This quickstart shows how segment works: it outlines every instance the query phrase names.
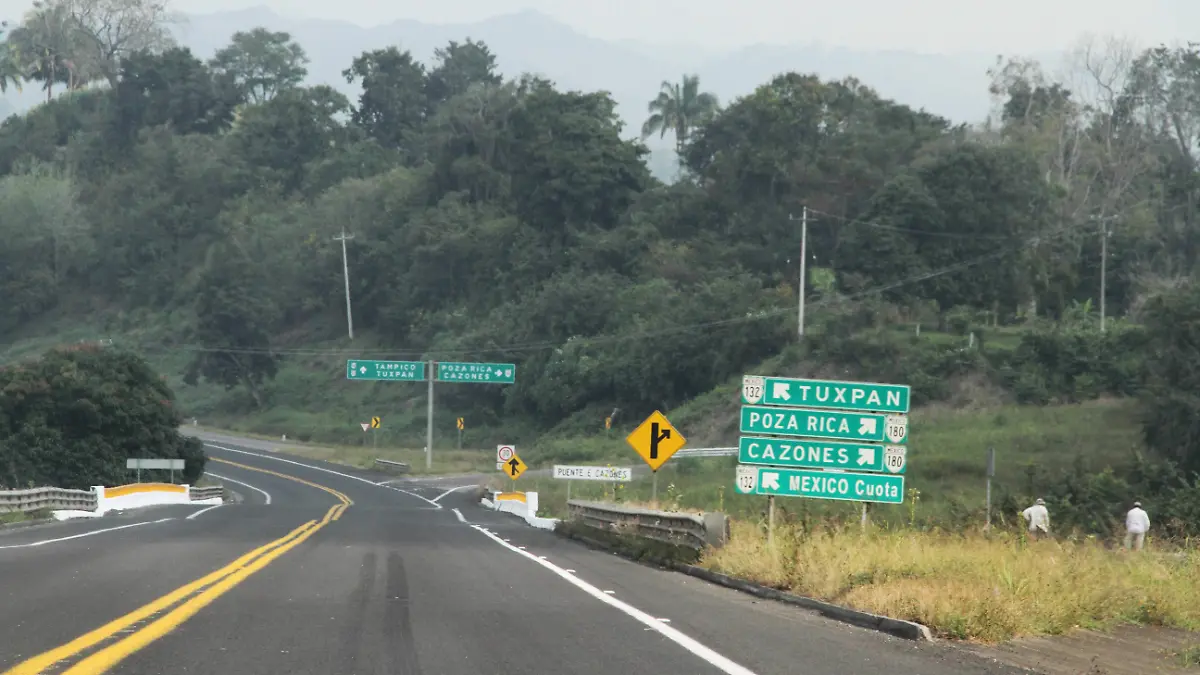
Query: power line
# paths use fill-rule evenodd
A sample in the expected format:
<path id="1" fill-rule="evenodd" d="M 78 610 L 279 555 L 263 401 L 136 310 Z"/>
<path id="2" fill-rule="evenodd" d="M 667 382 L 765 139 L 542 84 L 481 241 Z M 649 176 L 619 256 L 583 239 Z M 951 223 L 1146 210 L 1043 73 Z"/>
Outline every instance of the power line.
<path id="1" fill-rule="evenodd" d="M 861 219 L 851 219 L 846 217 L 809 208 L 809 212 L 843 221 L 847 226 L 860 225 L 877 229 L 928 236 L 957 239 L 986 239 L 1000 241 L 1011 240 L 1011 237 L 1000 235 L 973 234 L 933 231 L 899 227 Z"/>
<path id="2" fill-rule="evenodd" d="M 588 346 L 668 336 L 673 334 L 735 325 L 779 317 L 795 313 L 799 308 L 781 307 L 751 313 L 741 316 L 696 323 L 676 325 L 661 329 L 614 335 L 603 335 L 552 341 L 541 341 L 465 349 L 389 349 L 383 350 L 214 348 L 191 345 L 179 345 L 143 348 L 144 351 L 169 352 L 173 351 L 284 355 L 295 356 L 398 357 L 410 356 L 420 358 L 432 353 L 445 357 L 496 354 L 519 354 L 561 349 L 567 341 Z M 819 307 L 839 302 L 850 301 L 881 294 L 894 289 L 972 268 L 1074 232 L 1075 227 L 1066 226 L 1047 233 L 1029 238 L 1018 244 L 952 264 L 848 295 L 823 299 L 809 304 Z"/>

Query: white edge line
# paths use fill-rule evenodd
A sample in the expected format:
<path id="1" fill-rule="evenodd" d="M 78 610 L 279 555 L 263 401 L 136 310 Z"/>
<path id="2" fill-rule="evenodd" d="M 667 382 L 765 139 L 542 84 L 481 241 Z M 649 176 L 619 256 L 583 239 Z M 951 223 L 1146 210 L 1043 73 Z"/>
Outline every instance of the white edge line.
<path id="1" fill-rule="evenodd" d="M 187 520 L 191 520 L 196 518 L 202 514 L 220 507 L 225 504 L 215 504 L 217 505 L 212 505 L 195 512 L 191 514 L 186 517 Z"/>
<path id="2" fill-rule="evenodd" d="M 210 472 L 206 470 L 205 473 L 220 480 L 226 481 L 247 487 L 258 492 L 264 496 L 265 500 L 265 505 L 269 505 L 272 503 L 270 494 L 263 490 L 247 483 Z"/>
<path id="3" fill-rule="evenodd" d="M 571 584 L 600 601 L 617 609 L 651 629 L 659 633 L 728 675 L 756 675 L 754 672 L 707 647 L 699 642 L 667 624 L 661 619 L 652 616 L 616 598 L 605 593 L 546 560 L 540 559 L 535 555 L 504 542 L 501 538 L 475 525 L 470 525 L 498 544 L 548 569 Z"/>
<path id="4" fill-rule="evenodd" d="M 464 485 L 455 487 L 449 489 L 439 495 L 432 500 L 433 502 L 437 502 L 448 495 L 456 491 L 475 486 L 469 485 Z"/>
<path id="5" fill-rule="evenodd" d="M 0 549 L 7 549 L 26 548 L 67 541 L 130 528 L 174 520 L 174 518 L 165 518 L 153 521 L 145 521 L 131 524 L 91 531 L 70 536 L 22 544 L 0 546 Z"/>
<path id="6" fill-rule="evenodd" d="M 458 508 L 453 508 L 452 510 L 460 522 L 467 523 L 467 521 Z"/>
<path id="7" fill-rule="evenodd" d="M 313 465 L 287 459 L 280 457 L 239 450 L 218 445 L 204 441 L 204 445 L 224 451 L 253 456 L 299 466 L 313 470 L 331 474 L 354 480 L 378 487 L 389 489 L 415 497 L 431 504 L 438 509 L 443 509 L 442 505 L 418 494 L 389 485 L 382 485 L 361 477 L 352 475 Z"/>

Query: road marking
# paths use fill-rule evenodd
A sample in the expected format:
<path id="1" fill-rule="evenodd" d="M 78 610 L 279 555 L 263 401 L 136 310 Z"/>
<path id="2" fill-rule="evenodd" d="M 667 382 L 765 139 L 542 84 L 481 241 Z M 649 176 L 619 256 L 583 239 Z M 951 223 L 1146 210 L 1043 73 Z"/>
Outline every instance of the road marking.
<path id="1" fill-rule="evenodd" d="M 243 482 L 206 471 L 208 475 L 221 480 L 241 485 L 256 491 L 263 495 L 265 500 L 265 505 L 271 505 L 271 498 L 270 494 L 263 490 L 252 485 Z"/>
<path id="2" fill-rule="evenodd" d="M 104 533 L 127 529 L 140 526 L 160 523 L 174 520 L 174 518 L 165 518 L 153 521 L 147 521 L 91 531 L 79 534 L 58 538 L 38 541 L 29 543 L 0 546 L 0 549 L 10 549 L 34 547 L 88 537 Z"/>
<path id="3" fill-rule="evenodd" d="M 212 505 L 195 512 L 187 516 L 185 519 L 192 520 L 204 513 L 215 509 L 224 505 L 222 504 L 215 504 L 217 505 Z"/>
<path id="4" fill-rule="evenodd" d="M 456 516 L 459 521 L 463 523 L 467 523 L 466 519 L 461 512 L 456 508 L 452 509 Z"/>
<path id="5" fill-rule="evenodd" d="M 440 509 L 442 505 L 418 494 L 389 485 L 382 485 L 361 477 L 279 457 L 240 450 L 217 445 L 212 443 L 205 442 L 204 445 L 228 452 L 250 455 L 256 457 L 282 462 L 317 471 L 328 473 L 353 480 L 403 493 L 420 499 Z"/>
<path id="6" fill-rule="evenodd" d="M 212 458 L 217 461 L 253 471 L 270 474 L 317 488 L 338 498 L 339 503 L 331 507 L 320 521 L 309 521 L 280 538 L 258 547 L 223 567 L 63 645 L 33 657 L 6 671 L 1 675 L 38 675 L 48 668 L 95 646 L 123 635 L 128 636 L 90 655 L 65 671 L 62 675 L 97 675 L 106 671 L 130 655 L 166 634 L 245 579 L 299 544 L 332 521 L 336 521 L 353 502 L 337 490 L 295 477 L 258 468 Z M 143 627 L 137 625 L 147 620 L 152 621 Z M 165 615 L 155 617 L 170 609 Z"/>
<path id="7" fill-rule="evenodd" d="M 596 599 L 615 608 L 669 639 L 728 675 L 756 675 L 754 672 L 709 648 L 678 630 L 666 624 L 663 619 L 656 618 L 604 592 L 572 575 L 569 571 L 505 542 L 499 537 L 476 526 L 471 525 L 499 545 L 542 566 Z M 68 672 L 63 675 L 81 675 Z"/>
<path id="8" fill-rule="evenodd" d="M 121 640 L 91 655 L 64 671 L 62 675 L 96 675 L 108 671 L 129 656 L 167 634 L 250 576 L 300 544 L 338 517 L 348 504 L 343 503 L 331 507 L 323 519 L 291 540 L 266 553 L 253 562 L 229 574 L 209 588 L 181 604 L 171 611 Z"/>
<path id="9" fill-rule="evenodd" d="M 464 485 L 451 488 L 442 493 L 433 499 L 432 501 L 436 503 L 437 502 L 448 495 L 458 490 L 467 488 L 474 487 L 473 485 Z"/>
<path id="10" fill-rule="evenodd" d="M 309 521 L 284 536 L 249 552 L 225 566 L 100 627 L 56 648 L 31 658 L 6 671 L 2 675 L 37 675 L 47 668 L 80 652 L 90 648 L 128 629 L 135 624 L 166 609 L 199 590 L 223 578 L 238 568 L 273 548 L 294 538 L 315 525 L 317 521 Z"/>

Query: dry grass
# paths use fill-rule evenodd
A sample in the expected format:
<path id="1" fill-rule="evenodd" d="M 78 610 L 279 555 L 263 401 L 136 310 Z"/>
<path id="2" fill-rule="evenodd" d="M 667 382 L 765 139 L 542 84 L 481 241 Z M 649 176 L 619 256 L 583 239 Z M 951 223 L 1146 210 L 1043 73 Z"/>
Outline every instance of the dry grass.
<path id="1" fill-rule="evenodd" d="M 921 622 L 942 636 L 996 643 L 1020 635 L 1059 634 L 1076 627 L 1099 628 L 1123 622 L 1168 626 L 1192 630 L 1200 629 L 1200 555 L 1193 551 L 1127 553 L 1107 549 L 1096 540 L 1025 542 L 1021 537 L 999 532 L 990 537 L 932 532 L 866 530 L 824 531 L 805 536 L 789 525 L 777 528 L 774 546 L 768 546 L 762 527 L 738 521 L 727 546 L 706 555 L 701 564 L 709 569 L 866 611 Z"/>

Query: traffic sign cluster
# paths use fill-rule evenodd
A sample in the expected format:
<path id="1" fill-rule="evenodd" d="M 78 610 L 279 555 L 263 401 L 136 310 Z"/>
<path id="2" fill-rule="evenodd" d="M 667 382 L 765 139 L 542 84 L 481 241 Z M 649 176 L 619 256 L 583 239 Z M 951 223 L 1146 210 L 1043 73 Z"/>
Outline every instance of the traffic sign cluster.
<path id="1" fill-rule="evenodd" d="M 739 440 L 739 465 L 736 471 L 736 487 L 742 494 L 751 494 L 894 504 L 903 503 L 907 450 L 910 387 L 902 385 L 781 378 L 748 375 L 743 378 L 740 430 L 744 435 Z"/>

